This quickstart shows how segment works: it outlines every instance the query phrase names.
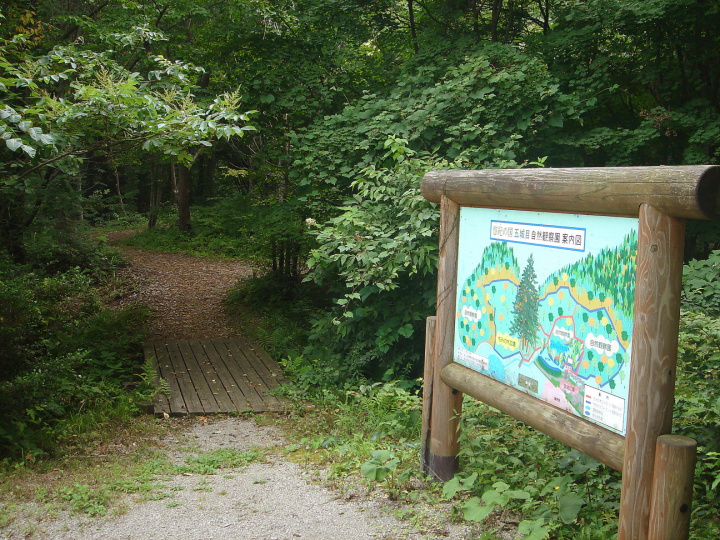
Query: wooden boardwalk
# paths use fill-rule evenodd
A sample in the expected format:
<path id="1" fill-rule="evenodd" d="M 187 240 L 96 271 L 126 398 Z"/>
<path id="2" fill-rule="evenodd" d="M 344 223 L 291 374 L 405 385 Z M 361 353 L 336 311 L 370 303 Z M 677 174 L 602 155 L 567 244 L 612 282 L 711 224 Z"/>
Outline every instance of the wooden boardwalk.
<path id="1" fill-rule="evenodd" d="M 159 375 L 169 385 L 169 395 L 159 392 L 154 401 L 154 412 L 158 415 L 200 415 L 227 412 L 255 412 L 278 411 L 285 409 L 283 400 L 271 395 L 271 390 L 283 380 L 280 366 L 264 351 L 243 338 L 186 341 L 152 342 L 144 345 L 145 358 L 156 363 Z"/>

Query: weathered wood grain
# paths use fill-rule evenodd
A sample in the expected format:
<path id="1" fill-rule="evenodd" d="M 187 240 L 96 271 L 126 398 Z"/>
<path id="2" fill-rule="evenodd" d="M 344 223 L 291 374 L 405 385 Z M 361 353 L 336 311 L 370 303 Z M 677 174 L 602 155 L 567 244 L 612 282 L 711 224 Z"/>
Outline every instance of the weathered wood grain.
<path id="1" fill-rule="evenodd" d="M 675 384 L 685 221 L 669 217 L 646 203 L 640 207 L 639 220 L 635 307 L 630 381 L 628 394 L 628 410 L 618 539 L 623 540 L 647 540 L 656 443 L 658 437 L 671 431 Z"/>
<path id="2" fill-rule="evenodd" d="M 246 340 L 230 340 L 201 340 L 146 343 L 144 349 L 146 358 L 157 361 L 159 377 L 167 381 L 170 390 L 168 396 L 158 396 L 154 401 L 155 414 L 185 415 L 190 414 L 211 414 L 223 412 L 252 412 L 280 411 L 286 407 L 286 402 L 271 394 L 272 390 L 282 379 L 282 370 L 274 360 L 257 346 L 250 345 Z"/>
<path id="3" fill-rule="evenodd" d="M 261 409 L 265 409 L 265 404 L 262 396 L 254 383 L 257 377 L 256 373 L 239 350 L 234 342 L 225 340 L 210 340 L 222 358 L 236 385 L 243 388 L 243 393 L 249 404 L 249 408 L 256 410 Z"/>
<path id="4" fill-rule="evenodd" d="M 236 411 L 237 409 L 222 381 L 215 364 L 222 363 L 213 357 L 214 349 L 208 352 L 202 341 L 193 340 L 187 342 L 205 378 L 208 388 L 215 400 L 216 406 L 216 410 L 220 412 Z"/>
<path id="5" fill-rule="evenodd" d="M 426 319 L 425 353 L 424 362 L 423 387 L 422 418 L 421 427 L 421 469 L 423 473 L 429 474 L 429 446 L 430 420 L 432 407 L 433 391 L 434 363 L 434 357 L 435 349 L 434 344 L 436 320 L 436 316 L 431 316 Z"/>
<path id="6" fill-rule="evenodd" d="M 154 344 L 150 343 L 144 343 L 143 348 L 144 358 L 150 361 L 154 372 L 152 380 L 153 388 L 160 389 L 160 370 L 158 360 L 158 354 L 155 349 Z M 157 392 L 154 397 L 152 403 L 153 411 L 159 412 L 161 414 L 170 414 L 170 405 L 168 399 L 168 395 L 164 392 Z"/>
<path id="7" fill-rule="evenodd" d="M 181 390 L 175 368 L 172 362 L 165 343 L 163 342 L 152 343 L 158 362 L 160 377 L 167 382 L 170 392 L 168 398 L 169 411 L 163 411 L 155 410 L 156 413 L 166 412 L 171 415 L 183 415 L 188 414 L 187 406 L 184 400 L 183 394 Z"/>
<path id="8" fill-rule="evenodd" d="M 176 343 L 185 363 L 188 375 L 191 383 L 202 405 L 202 409 L 203 413 L 221 410 L 207 380 L 205 376 L 204 369 L 201 363 L 205 360 L 201 357 L 196 359 L 188 340 L 179 340 Z"/>
<path id="9" fill-rule="evenodd" d="M 186 406 L 188 414 L 204 414 L 205 410 L 201 401 L 198 395 L 190 373 L 181 352 L 177 342 L 169 342 L 165 344 L 169 359 L 173 368 L 172 375 L 176 380 Z M 192 369 L 192 363 L 189 368 Z"/>
<path id="10" fill-rule="evenodd" d="M 426 174 L 422 181 L 421 190 L 426 199 L 438 203 L 443 195 L 463 206 L 478 206 L 613 215 L 636 216 L 641 203 L 650 204 L 667 215 L 679 218 L 704 219 L 720 219 L 720 166 L 709 165 L 663 167 L 614 167 L 558 169 L 505 169 L 434 171 Z"/>
<path id="11" fill-rule="evenodd" d="M 249 384 L 257 393 L 264 405 L 271 410 L 276 410 L 280 408 L 280 404 L 277 398 L 270 394 L 271 386 L 265 381 L 265 377 L 269 379 L 269 374 L 260 360 L 251 350 L 241 347 L 233 340 L 224 340 L 225 343 L 242 372 L 242 376 L 246 378 Z"/>
<path id="12" fill-rule="evenodd" d="M 246 386 L 243 381 L 237 382 L 228 368 L 222 355 L 227 353 L 226 349 L 221 345 L 217 348 L 209 339 L 196 342 L 200 344 L 207 357 L 212 363 L 224 389 L 227 393 L 232 402 L 233 406 L 230 410 L 235 411 L 253 410 L 253 404 L 251 403 L 247 394 L 255 392 Z"/>
<path id="13" fill-rule="evenodd" d="M 649 530 L 648 540 L 686 540 L 689 536 L 694 475 L 697 453 L 697 442 L 690 438 L 678 435 L 663 435 L 658 438 L 656 449 Z"/>
<path id="14" fill-rule="evenodd" d="M 277 362 L 267 354 L 267 352 L 257 345 L 251 342 L 243 336 L 238 336 L 233 339 L 243 349 L 251 351 L 252 354 L 260 360 L 268 371 L 270 377 L 280 383 L 286 382 L 282 369 Z"/>
<path id="15" fill-rule="evenodd" d="M 457 470 L 459 445 L 458 440 L 458 428 L 462 405 L 462 394 L 442 381 L 439 371 L 453 361 L 453 340 L 455 324 L 455 299 L 457 284 L 457 260 L 459 236 L 459 205 L 444 196 L 441 203 L 440 248 L 437 294 L 437 311 L 433 379 L 433 401 L 430 414 L 429 459 L 428 467 L 430 474 L 443 481 L 450 480 Z"/>

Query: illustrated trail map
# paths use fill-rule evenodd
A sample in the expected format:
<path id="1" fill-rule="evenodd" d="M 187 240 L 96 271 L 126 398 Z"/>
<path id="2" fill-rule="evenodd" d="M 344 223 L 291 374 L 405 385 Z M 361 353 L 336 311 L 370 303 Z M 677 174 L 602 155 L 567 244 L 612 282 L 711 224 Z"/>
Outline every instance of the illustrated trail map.
<path id="1" fill-rule="evenodd" d="M 461 208 L 458 265 L 458 281 L 454 361 L 625 436 L 632 338 L 638 219 L 471 208 Z"/>

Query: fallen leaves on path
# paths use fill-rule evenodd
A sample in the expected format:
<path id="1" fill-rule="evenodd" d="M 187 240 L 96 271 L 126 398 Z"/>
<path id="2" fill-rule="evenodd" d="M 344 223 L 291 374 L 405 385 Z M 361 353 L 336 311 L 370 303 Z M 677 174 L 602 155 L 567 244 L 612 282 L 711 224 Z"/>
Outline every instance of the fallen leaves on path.
<path id="1" fill-rule="evenodd" d="M 252 265 L 245 261 L 194 256 L 178 253 L 165 253 L 126 247 L 119 247 L 130 264 L 123 272 L 123 276 L 134 284 L 136 291 L 133 295 L 133 301 L 143 303 L 151 307 L 155 315 L 150 328 L 150 340 L 165 340 L 229 338 L 237 335 L 225 315 L 223 301 L 228 289 L 241 279 L 251 277 L 254 269 Z"/>

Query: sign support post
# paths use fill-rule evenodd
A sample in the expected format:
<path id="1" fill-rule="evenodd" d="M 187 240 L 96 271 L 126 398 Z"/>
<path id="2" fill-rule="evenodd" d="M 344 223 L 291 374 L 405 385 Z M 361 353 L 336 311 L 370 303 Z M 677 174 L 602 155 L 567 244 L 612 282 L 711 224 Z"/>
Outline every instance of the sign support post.
<path id="1" fill-rule="evenodd" d="M 442 481 L 451 479 L 458 468 L 458 428 L 462 405 L 462 394 L 442 380 L 441 372 L 444 367 L 451 364 L 453 360 L 454 308 L 457 279 L 457 259 L 459 224 L 459 205 L 448 198 L 443 196 L 441 203 L 440 248 L 437 295 L 437 315 L 435 326 L 432 378 L 432 402 L 429 413 L 429 450 L 423 468 L 431 476 Z"/>
<path id="2" fill-rule="evenodd" d="M 618 540 L 682 540 L 688 537 L 696 442 L 683 436 L 671 435 L 676 369 L 685 219 L 720 219 L 720 166 L 455 171 L 437 171 L 426 174 L 421 189 L 427 200 L 441 203 L 440 255 L 438 279 L 437 315 L 427 325 L 422 447 L 422 470 L 440 481 L 450 480 L 458 469 L 458 430 L 463 392 L 482 401 L 623 473 L 618 534 Z M 597 300 L 584 288 L 563 278 L 564 293 L 573 295 L 573 316 L 562 312 L 549 301 L 543 315 L 549 317 L 552 328 L 535 327 L 546 342 L 538 347 L 526 321 L 518 313 L 532 313 L 532 301 L 508 306 L 509 298 L 484 288 L 490 282 L 517 290 L 534 279 L 532 255 L 520 283 L 518 263 L 501 238 L 492 238 L 498 253 L 509 253 L 514 266 L 495 267 L 503 277 L 488 279 L 479 265 L 459 294 L 458 264 L 462 207 L 503 210 L 507 213 L 528 210 L 549 213 L 545 224 L 494 221 L 493 227 L 518 226 L 540 247 L 551 230 L 559 238 L 568 218 L 562 214 L 597 216 L 635 217 L 637 221 L 636 254 L 617 250 L 617 259 L 628 256 L 634 260 L 634 301 L 627 314 L 613 321 L 627 296 Z M 497 357 L 501 350 L 510 363 L 527 367 L 531 359 L 555 378 L 556 384 L 544 387 L 561 405 L 540 398 L 537 380 L 518 374 L 516 382 L 506 382 L 504 374 L 496 381 L 491 363 L 506 374 Z M 605 374 L 609 368 L 629 360 L 629 381 L 621 398 L 612 393 L 616 383 Z M 578 371 L 579 354 L 593 360 L 592 347 L 603 352 L 598 374 Z M 587 321 L 603 310 L 602 329 L 580 329 L 579 314 Z M 556 283 L 544 293 L 559 303 L 568 302 Z M 515 320 L 512 325 L 493 318 L 510 312 Z M 627 325 L 629 316 L 632 333 L 615 334 Z M 579 394 L 585 396 L 582 411 L 576 400 Z M 462 319 L 462 342 L 456 341 Z M 583 260 L 594 263 L 592 253 Z M 626 402 L 626 413 L 618 405 Z M 577 241 L 586 242 L 578 232 Z"/>
<path id="3" fill-rule="evenodd" d="M 633 349 L 630 380 L 627 433 L 626 437 L 618 540 L 644 540 L 648 533 L 655 450 L 658 437 L 671 432 L 674 395 L 684 240 L 684 221 L 667 216 L 646 204 L 641 204 L 639 221 Z"/>

